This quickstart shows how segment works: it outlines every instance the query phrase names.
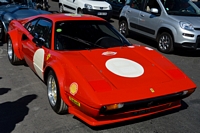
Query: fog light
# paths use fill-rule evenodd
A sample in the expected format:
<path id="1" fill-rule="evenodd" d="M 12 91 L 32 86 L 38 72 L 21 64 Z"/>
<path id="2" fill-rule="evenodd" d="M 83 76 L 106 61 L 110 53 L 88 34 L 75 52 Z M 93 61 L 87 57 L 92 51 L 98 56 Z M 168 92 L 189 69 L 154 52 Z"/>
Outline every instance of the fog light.
<path id="1" fill-rule="evenodd" d="M 187 95 L 188 91 L 187 89 L 185 92 L 184 90 L 182 95 Z"/>

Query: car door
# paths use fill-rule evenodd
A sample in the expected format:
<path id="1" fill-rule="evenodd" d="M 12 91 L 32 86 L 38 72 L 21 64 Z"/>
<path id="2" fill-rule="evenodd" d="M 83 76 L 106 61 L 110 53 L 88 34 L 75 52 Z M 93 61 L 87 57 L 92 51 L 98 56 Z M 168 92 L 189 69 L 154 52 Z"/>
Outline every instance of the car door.
<path id="1" fill-rule="evenodd" d="M 129 6 L 126 12 L 126 18 L 128 19 L 129 25 L 129 29 L 133 31 L 137 31 L 139 21 L 140 17 L 139 16 L 141 12 L 143 5 L 143 1 L 145 0 L 131 0 L 131 3 L 130 1 Z"/>
<path id="2" fill-rule="evenodd" d="M 64 7 L 64 11 L 65 10 L 69 12 L 76 13 L 77 3 L 78 0 L 63 0 Z"/>
<path id="3" fill-rule="evenodd" d="M 144 7 L 144 10 L 143 10 L 139 13 L 138 26 L 137 28 L 139 33 L 144 35 L 149 36 L 153 38 L 155 37 L 156 32 L 158 28 L 158 23 L 160 23 L 160 18 L 161 10 L 160 6 L 156 0 L 147 0 L 147 1 Z M 155 14 L 150 11 L 153 7 L 154 8 L 158 9 L 158 13 Z"/>
<path id="4" fill-rule="evenodd" d="M 21 43 L 23 43 L 22 51 L 23 50 L 25 60 L 32 70 L 34 70 L 41 79 L 43 79 L 43 73 L 44 57 L 47 57 L 48 54 L 51 46 L 52 25 L 52 23 L 51 21 L 46 19 L 41 18 L 39 19 L 37 21 L 37 19 L 30 22 L 25 25 L 25 28 L 29 31 L 32 36 L 33 40 L 29 39 L 25 40 Z M 34 41 L 35 38 L 41 40 L 43 40 L 36 43 L 36 41 Z"/>

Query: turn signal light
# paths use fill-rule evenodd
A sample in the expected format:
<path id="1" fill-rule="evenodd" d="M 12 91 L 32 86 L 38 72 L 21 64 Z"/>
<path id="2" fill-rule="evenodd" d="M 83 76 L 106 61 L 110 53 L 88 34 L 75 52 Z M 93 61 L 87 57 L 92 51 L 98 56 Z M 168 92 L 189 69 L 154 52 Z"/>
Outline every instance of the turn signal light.
<path id="1" fill-rule="evenodd" d="M 114 104 L 105 106 L 106 108 L 106 110 L 113 110 L 121 108 L 125 105 L 121 103 L 119 104 Z"/>

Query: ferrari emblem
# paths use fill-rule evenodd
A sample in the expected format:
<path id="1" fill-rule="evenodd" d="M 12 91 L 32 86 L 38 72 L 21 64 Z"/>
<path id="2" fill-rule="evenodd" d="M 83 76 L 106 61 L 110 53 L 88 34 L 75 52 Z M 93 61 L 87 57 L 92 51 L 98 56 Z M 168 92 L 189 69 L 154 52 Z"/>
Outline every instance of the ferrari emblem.
<path id="1" fill-rule="evenodd" d="M 70 89 L 69 87 L 70 91 L 70 94 L 75 95 L 78 91 L 78 84 L 74 82 L 70 85 Z"/>
<path id="2" fill-rule="evenodd" d="M 48 54 L 46 58 L 47 61 L 51 56 L 51 54 Z"/>
<path id="3" fill-rule="evenodd" d="M 150 88 L 150 90 L 153 94 L 155 92 L 153 88 Z"/>

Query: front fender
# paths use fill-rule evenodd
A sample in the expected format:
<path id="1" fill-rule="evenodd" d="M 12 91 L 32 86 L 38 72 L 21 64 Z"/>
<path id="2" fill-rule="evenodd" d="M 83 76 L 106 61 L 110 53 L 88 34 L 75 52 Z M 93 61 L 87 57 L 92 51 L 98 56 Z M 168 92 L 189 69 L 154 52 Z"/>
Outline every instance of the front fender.
<path id="1" fill-rule="evenodd" d="M 175 36 L 177 35 L 177 31 L 175 27 L 171 25 L 167 24 L 163 24 L 159 29 L 157 33 L 158 36 L 159 31 L 163 29 L 169 29 L 167 30 L 171 31 L 172 34 L 174 39 L 176 39 Z"/>
<path id="2" fill-rule="evenodd" d="M 19 58 L 21 61 L 23 59 L 22 48 L 22 44 L 19 44 L 18 41 L 19 36 L 18 35 L 18 31 L 15 29 L 10 31 L 9 30 L 8 35 L 12 41 L 13 48 L 14 52 L 18 59 Z"/>
<path id="3" fill-rule="evenodd" d="M 63 101 L 69 106 L 71 106 L 71 102 L 70 104 L 68 97 L 66 96 L 65 87 L 65 82 L 66 76 L 65 71 L 62 64 L 57 60 L 55 61 L 56 60 L 49 62 L 48 63 L 48 64 L 45 69 L 44 74 L 44 79 L 45 83 L 47 82 L 48 74 L 50 70 L 53 70 L 57 78 L 58 84 L 59 84 L 60 94 Z"/>

